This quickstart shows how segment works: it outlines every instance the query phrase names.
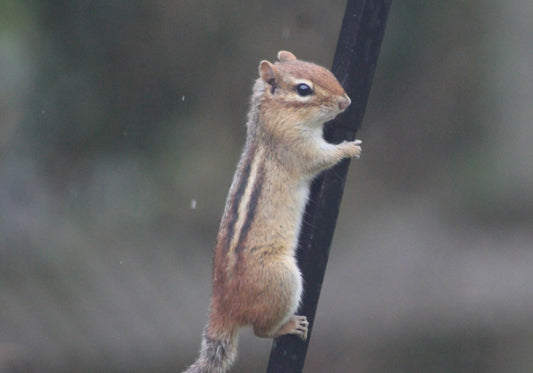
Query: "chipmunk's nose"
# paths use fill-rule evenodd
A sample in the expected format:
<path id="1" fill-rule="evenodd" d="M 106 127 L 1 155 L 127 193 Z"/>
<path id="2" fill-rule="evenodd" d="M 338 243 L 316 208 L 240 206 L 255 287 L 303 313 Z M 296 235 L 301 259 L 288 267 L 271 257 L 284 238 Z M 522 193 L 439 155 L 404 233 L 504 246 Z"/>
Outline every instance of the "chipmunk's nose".
<path id="1" fill-rule="evenodd" d="M 345 96 L 340 97 L 339 102 L 339 109 L 341 110 L 345 110 L 351 103 L 351 101 L 347 94 L 343 95 Z"/>

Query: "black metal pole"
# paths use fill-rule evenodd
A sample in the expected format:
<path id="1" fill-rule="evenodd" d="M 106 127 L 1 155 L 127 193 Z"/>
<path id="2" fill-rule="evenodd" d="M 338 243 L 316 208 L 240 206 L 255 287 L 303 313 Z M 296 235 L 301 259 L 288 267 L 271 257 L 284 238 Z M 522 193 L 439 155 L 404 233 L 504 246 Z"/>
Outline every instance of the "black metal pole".
<path id="1" fill-rule="evenodd" d="M 304 294 L 298 314 L 307 316 L 309 323 L 308 341 L 303 342 L 297 337 L 288 335 L 275 339 L 272 348 L 267 373 L 297 373 L 302 372 L 315 316 L 341 200 L 350 160 L 344 160 L 336 166 L 318 176 L 312 184 L 310 198 L 306 210 L 298 247 L 298 262 L 304 278 Z M 348 139 L 353 140 L 363 118 L 387 20 L 391 0 L 348 0 L 335 54 L 332 71 L 352 99 L 352 103 L 344 113 L 326 126 L 324 133 L 326 140 L 335 143 Z"/>

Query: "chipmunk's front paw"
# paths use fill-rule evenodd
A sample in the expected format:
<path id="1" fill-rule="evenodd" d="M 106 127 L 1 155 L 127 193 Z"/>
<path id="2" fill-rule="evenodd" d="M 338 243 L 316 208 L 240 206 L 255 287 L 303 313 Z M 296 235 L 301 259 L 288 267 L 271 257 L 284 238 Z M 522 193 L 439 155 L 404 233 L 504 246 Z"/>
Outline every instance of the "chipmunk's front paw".
<path id="1" fill-rule="evenodd" d="M 358 158 L 360 157 L 362 150 L 361 146 L 362 142 L 362 141 L 357 139 L 353 141 L 344 141 L 343 145 L 347 148 L 348 155 L 349 157 Z"/>

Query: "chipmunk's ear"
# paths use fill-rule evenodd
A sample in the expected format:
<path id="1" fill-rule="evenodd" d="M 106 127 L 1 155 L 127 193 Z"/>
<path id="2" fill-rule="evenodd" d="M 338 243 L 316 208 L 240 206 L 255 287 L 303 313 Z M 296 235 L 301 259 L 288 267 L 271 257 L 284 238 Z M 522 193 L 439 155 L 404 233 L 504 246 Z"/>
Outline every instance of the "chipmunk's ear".
<path id="1" fill-rule="evenodd" d="M 263 81 L 268 83 L 271 80 L 275 79 L 274 74 L 274 66 L 270 62 L 266 60 L 262 60 L 259 65 L 259 72 L 261 77 Z"/>
<path id="2" fill-rule="evenodd" d="M 282 50 L 283 51 L 279 51 L 277 56 L 279 61 L 282 62 L 297 60 L 296 56 L 292 53 L 288 51 Z"/>
<path id="3" fill-rule="evenodd" d="M 271 93 L 275 93 L 274 92 L 277 86 L 275 74 L 275 66 L 268 61 L 264 60 L 260 62 L 259 68 L 259 72 L 262 80 L 266 83 L 271 86 Z"/>

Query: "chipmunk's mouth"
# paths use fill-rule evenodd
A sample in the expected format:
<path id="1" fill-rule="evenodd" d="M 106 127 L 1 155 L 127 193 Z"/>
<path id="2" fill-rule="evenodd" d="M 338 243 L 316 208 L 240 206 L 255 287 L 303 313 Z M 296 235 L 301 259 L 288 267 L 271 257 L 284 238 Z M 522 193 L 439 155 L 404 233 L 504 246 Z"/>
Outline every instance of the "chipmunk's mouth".
<path id="1" fill-rule="evenodd" d="M 329 121 L 333 119 L 343 112 L 346 109 L 342 109 L 334 107 L 329 106 L 325 106 L 320 108 L 320 112 L 322 117 L 324 121 Z"/>

